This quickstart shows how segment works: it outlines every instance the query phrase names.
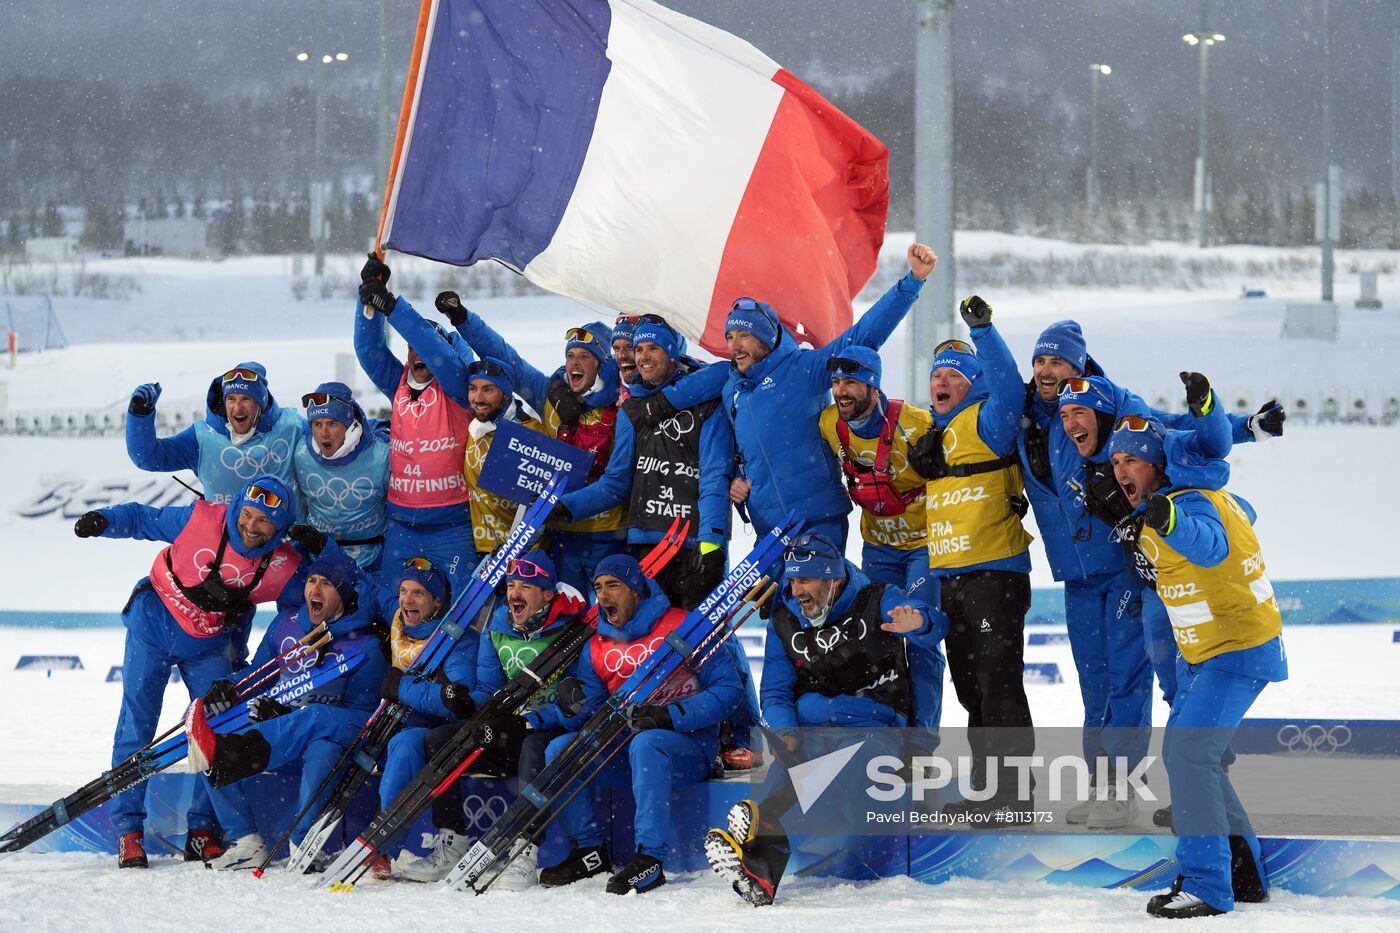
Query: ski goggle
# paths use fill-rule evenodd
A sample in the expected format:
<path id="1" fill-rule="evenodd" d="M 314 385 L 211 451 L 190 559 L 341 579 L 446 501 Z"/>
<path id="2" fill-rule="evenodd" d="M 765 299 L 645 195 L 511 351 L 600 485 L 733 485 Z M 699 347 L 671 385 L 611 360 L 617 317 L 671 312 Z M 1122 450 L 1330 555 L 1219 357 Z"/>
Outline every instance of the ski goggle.
<path id="1" fill-rule="evenodd" d="M 1125 431 L 1141 433 L 1150 433 L 1160 438 L 1162 434 L 1149 418 L 1132 414 L 1119 418 L 1113 432 Z"/>
<path id="2" fill-rule="evenodd" d="M 241 368 L 235 368 L 222 375 L 221 380 L 223 383 L 234 382 L 259 382 L 260 378 L 259 374 L 251 369 Z"/>
<path id="3" fill-rule="evenodd" d="M 833 376 L 859 377 L 863 373 L 872 377 L 876 375 L 873 370 L 858 361 L 837 357 L 828 361 L 827 368 L 829 373 Z"/>
<path id="4" fill-rule="evenodd" d="M 319 392 L 314 392 L 302 395 L 302 404 L 304 408 L 309 408 L 315 406 L 323 406 L 328 404 L 332 401 L 338 401 L 347 405 L 351 404 L 349 400 L 338 397 L 329 393 Z"/>
<path id="5" fill-rule="evenodd" d="M 521 558 L 517 558 L 510 561 L 507 568 L 507 576 L 528 579 L 539 577 L 548 579 L 550 575 L 542 568 L 534 562 Z"/>
<path id="6" fill-rule="evenodd" d="M 933 354 L 935 358 L 939 355 L 946 349 L 950 349 L 956 352 L 972 355 L 976 355 L 975 349 L 967 342 L 960 339 L 947 339 L 938 344 L 934 349 Z"/>
<path id="7" fill-rule="evenodd" d="M 435 565 L 428 559 L 424 557 L 419 556 L 415 557 L 411 557 L 404 561 L 403 566 L 403 570 L 416 570 L 428 573 L 434 573 L 436 570 Z"/>
<path id="8" fill-rule="evenodd" d="M 258 485 L 253 485 L 248 488 L 247 497 L 251 502 L 257 502 L 273 509 L 280 507 L 284 498 L 277 492 Z"/>
<path id="9" fill-rule="evenodd" d="M 760 305 L 757 300 L 747 297 L 741 297 L 734 300 L 731 307 L 732 310 L 741 311 L 761 311 Z"/>
<path id="10" fill-rule="evenodd" d="M 801 535 L 793 541 L 786 552 L 784 558 L 787 563 L 804 563 L 814 558 L 829 559 L 834 559 L 830 554 L 819 553 L 818 548 L 827 548 L 825 544 L 808 535 Z"/>
<path id="11" fill-rule="evenodd" d="M 1112 401 L 1098 386 L 1085 377 L 1071 377 L 1061 381 L 1057 388 L 1057 397 L 1062 397 L 1068 393 L 1077 395 L 1092 393 L 1107 400 Z"/>
<path id="12" fill-rule="evenodd" d="M 601 348 L 602 344 L 596 335 L 582 327 L 571 327 L 566 332 L 566 342 L 576 342 L 595 345 Z"/>
<path id="13" fill-rule="evenodd" d="M 467 370 L 468 377 L 481 376 L 495 378 L 508 379 L 508 374 L 503 366 L 488 360 L 477 360 L 468 365 Z"/>

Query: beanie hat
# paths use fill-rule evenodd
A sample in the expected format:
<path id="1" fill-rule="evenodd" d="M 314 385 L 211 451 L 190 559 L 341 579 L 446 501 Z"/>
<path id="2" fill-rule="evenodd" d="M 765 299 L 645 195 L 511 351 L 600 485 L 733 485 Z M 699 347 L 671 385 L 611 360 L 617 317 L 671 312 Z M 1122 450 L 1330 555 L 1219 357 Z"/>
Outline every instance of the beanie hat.
<path id="1" fill-rule="evenodd" d="M 1117 406 L 1113 396 L 1113 386 L 1105 377 L 1095 376 L 1094 377 L 1069 379 L 1061 383 L 1057 406 L 1061 408 L 1066 405 L 1080 405 L 1111 416 L 1116 414 Z M 1075 388 L 1082 390 L 1076 392 Z"/>
<path id="2" fill-rule="evenodd" d="M 936 349 L 936 355 L 930 366 L 930 378 L 935 370 L 943 368 L 953 368 L 971 383 L 982 371 L 975 352 L 968 343 L 960 341 L 946 341 Z M 971 352 L 964 351 L 959 347 L 967 347 Z"/>
<path id="3" fill-rule="evenodd" d="M 318 385 L 314 392 L 303 397 L 307 420 L 332 419 L 348 427 L 356 421 L 352 391 L 345 384 L 337 382 L 329 382 Z M 312 396 L 324 395 L 329 397 L 320 402 L 312 401 Z"/>
<path id="4" fill-rule="evenodd" d="M 636 316 L 619 315 L 612 328 L 611 341 L 616 341 L 620 339 L 630 342 L 634 342 L 634 330 L 636 323 Z"/>
<path id="5" fill-rule="evenodd" d="M 480 379 L 496 385 L 508 399 L 513 395 L 513 386 L 510 376 L 510 369 L 507 363 L 497 358 L 485 356 L 469 364 L 467 368 L 468 382 Z"/>
<path id="6" fill-rule="evenodd" d="M 1121 452 L 1153 464 L 1165 470 L 1166 458 L 1164 443 L 1165 429 L 1161 423 L 1154 419 L 1142 419 L 1146 424 L 1145 430 L 1132 430 L 1121 422 L 1113 432 L 1108 447 L 1109 456 Z"/>
<path id="7" fill-rule="evenodd" d="M 846 579 L 845 556 L 826 536 L 815 532 L 799 536 L 786 551 L 784 557 L 784 575 L 789 578 L 832 579 Z"/>
<path id="8" fill-rule="evenodd" d="M 829 359 L 827 367 L 833 380 L 839 377 L 854 379 L 879 390 L 882 368 L 880 355 L 874 350 L 866 346 L 853 345 L 837 353 Z"/>
<path id="9" fill-rule="evenodd" d="M 634 348 L 644 342 L 654 343 L 659 347 L 673 360 L 677 359 L 681 351 L 680 345 L 676 334 L 668 325 L 655 321 L 644 321 L 636 324 L 632 339 Z"/>
<path id="10" fill-rule="evenodd" d="M 450 588 L 450 582 L 445 574 L 436 565 L 424 558 L 411 558 L 405 563 L 400 578 L 401 582 L 411 580 L 421 584 L 438 602 L 446 602 Z M 420 563 L 426 563 L 427 567 L 416 566 Z"/>
<path id="11" fill-rule="evenodd" d="M 528 552 L 521 557 L 510 561 L 507 566 L 506 581 L 517 580 L 547 590 L 553 590 L 557 582 L 557 574 L 555 564 L 545 551 L 536 549 Z"/>
<path id="12" fill-rule="evenodd" d="M 1065 360 L 1082 373 L 1086 370 L 1087 348 L 1079 324 L 1072 320 L 1056 321 L 1045 329 L 1038 338 L 1033 351 L 1032 360 L 1039 356 L 1054 356 Z"/>
<path id="13" fill-rule="evenodd" d="M 249 361 L 240 363 L 223 375 L 220 380 L 223 398 L 233 394 L 240 394 L 251 398 L 262 412 L 267 410 L 270 393 L 267 386 L 266 371 L 262 364 Z"/>
<path id="14" fill-rule="evenodd" d="M 615 554 L 607 557 L 598 563 L 593 576 L 594 581 L 603 576 L 614 576 L 642 597 L 646 597 L 648 593 L 647 581 L 636 558 L 623 554 Z"/>
<path id="15" fill-rule="evenodd" d="M 322 576 L 330 582 L 340 597 L 343 615 L 352 614 L 356 609 L 358 602 L 356 587 L 359 571 L 355 561 L 342 552 L 321 555 L 308 567 L 308 576 Z"/>
<path id="16" fill-rule="evenodd" d="M 294 523 L 297 511 L 294 489 L 277 477 L 269 474 L 259 474 L 249 481 L 226 507 L 226 526 L 229 537 L 229 544 L 240 554 L 246 557 L 259 557 L 280 545 L 285 532 Z M 262 546 L 249 550 L 244 547 L 238 531 L 237 523 L 242 510 L 250 505 L 261 511 L 276 526 L 276 534 Z"/>
<path id="17" fill-rule="evenodd" d="M 725 334 L 735 331 L 748 332 L 771 349 L 776 347 L 779 341 L 779 329 L 778 316 L 769 304 L 750 298 L 739 298 L 733 302 L 730 313 L 725 322 Z"/>
<path id="18" fill-rule="evenodd" d="M 584 331 L 591 339 L 570 336 L 566 343 L 565 354 L 569 349 L 578 348 L 584 349 L 596 357 L 601 365 L 611 358 L 611 343 L 614 331 L 602 322 L 596 321 L 577 328 L 572 328 L 569 333 L 573 334 L 577 331 Z"/>

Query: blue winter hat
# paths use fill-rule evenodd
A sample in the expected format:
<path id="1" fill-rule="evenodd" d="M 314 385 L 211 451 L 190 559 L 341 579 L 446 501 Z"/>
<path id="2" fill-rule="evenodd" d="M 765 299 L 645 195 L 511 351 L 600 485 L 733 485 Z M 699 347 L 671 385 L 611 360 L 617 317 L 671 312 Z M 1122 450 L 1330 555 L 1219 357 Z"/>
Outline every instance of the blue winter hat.
<path id="1" fill-rule="evenodd" d="M 1166 457 L 1164 445 L 1165 429 L 1161 422 L 1154 419 L 1135 417 L 1120 419 L 1111 436 L 1108 447 L 1109 456 L 1121 452 L 1154 464 L 1160 468 L 1165 469 Z"/>
<path id="2" fill-rule="evenodd" d="M 677 359 L 681 352 L 681 347 L 675 331 L 666 324 L 654 319 L 640 322 L 636 325 L 632 339 L 634 348 L 644 342 L 654 343 L 659 347 L 673 360 Z"/>
<path id="3" fill-rule="evenodd" d="M 844 377 L 857 380 L 879 390 L 882 371 L 881 358 L 877 352 L 869 347 L 854 345 L 839 352 L 829 359 L 827 368 L 833 380 Z"/>
<path id="4" fill-rule="evenodd" d="M 1066 405 L 1081 405 L 1112 416 L 1116 414 L 1117 406 L 1113 396 L 1113 386 L 1106 378 L 1098 376 L 1084 378 L 1076 377 L 1062 381 L 1060 385 L 1057 407 L 1061 408 Z"/>
<path id="5" fill-rule="evenodd" d="M 612 328 L 611 341 L 616 341 L 620 339 L 630 342 L 634 342 L 633 334 L 637 319 L 635 316 L 619 315 Z"/>
<path id="6" fill-rule="evenodd" d="M 742 296 L 733 302 L 730 313 L 725 322 L 725 334 L 735 331 L 748 332 L 771 349 L 776 347 L 779 341 L 779 326 L 777 314 L 769 304 Z"/>
<path id="7" fill-rule="evenodd" d="M 343 606 L 342 614 L 354 613 L 358 600 L 356 589 L 359 571 L 355 561 L 342 552 L 324 554 L 316 559 L 308 568 L 308 576 L 318 575 L 328 579 L 340 597 Z"/>
<path id="8" fill-rule="evenodd" d="M 510 561 L 507 567 L 506 580 L 518 580 L 545 589 L 551 590 L 555 588 L 558 579 L 555 564 L 545 551 L 536 549 L 528 552 L 520 558 Z"/>
<path id="9" fill-rule="evenodd" d="M 931 378 L 933 372 L 941 368 L 953 368 L 971 382 L 981 373 L 981 367 L 974 348 L 971 344 L 961 340 L 947 340 L 935 348 L 935 357 L 931 363 L 929 373 Z"/>
<path id="10" fill-rule="evenodd" d="M 249 361 L 238 364 L 219 378 L 222 397 L 234 394 L 244 395 L 252 399 L 262 412 L 267 410 L 270 393 L 267 385 L 266 370 L 260 363 Z"/>
<path id="11" fill-rule="evenodd" d="M 595 356 L 601 364 L 611 358 L 611 344 L 614 330 L 599 320 L 579 327 L 572 328 L 566 333 L 567 338 L 565 353 L 570 349 L 581 348 Z"/>
<path id="12" fill-rule="evenodd" d="M 1072 320 L 1056 321 L 1045 329 L 1038 338 L 1033 351 L 1032 360 L 1039 356 L 1054 356 L 1065 360 L 1082 373 L 1086 370 L 1087 348 L 1079 324 Z"/>
<path id="13" fill-rule="evenodd" d="M 305 407 L 307 420 L 332 419 L 348 427 L 356 421 L 352 391 L 347 385 L 337 382 L 328 382 L 318 385 L 314 392 L 303 395 L 302 402 Z"/>
<path id="14" fill-rule="evenodd" d="M 784 575 L 789 578 L 828 579 L 846 579 L 845 555 L 829 539 L 820 533 L 814 532 L 799 536 L 788 548 L 784 556 Z"/>
<path id="15" fill-rule="evenodd" d="M 593 577 L 594 581 L 603 576 L 611 576 L 615 577 L 644 598 L 648 593 L 647 581 L 637 560 L 627 554 L 614 554 L 605 558 L 597 564 Z"/>
<path id="16" fill-rule="evenodd" d="M 513 384 L 510 377 L 510 367 L 503 361 L 494 357 L 484 357 L 469 364 L 467 368 L 468 382 L 480 379 L 496 385 L 508 399 L 513 395 Z"/>
<path id="17" fill-rule="evenodd" d="M 410 557 L 403 566 L 400 581 L 412 580 L 420 584 L 436 599 L 441 602 L 446 601 L 450 586 L 447 576 L 430 560 L 424 557 Z"/>
<path id="18" fill-rule="evenodd" d="M 272 474 L 259 474 L 249 481 L 228 505 L 226 512 L 226 526 L 231 544 L 241 555 L 253 557 L 266 553 L 280 544 L 283 534 L 294 523 L 297 511 L 294 489 Z M 244 507 L 256 507 L 273 522 L 277 532 L 270 541 L 258 548 L 248 551 L 243 548 L 236 524 Z"/>

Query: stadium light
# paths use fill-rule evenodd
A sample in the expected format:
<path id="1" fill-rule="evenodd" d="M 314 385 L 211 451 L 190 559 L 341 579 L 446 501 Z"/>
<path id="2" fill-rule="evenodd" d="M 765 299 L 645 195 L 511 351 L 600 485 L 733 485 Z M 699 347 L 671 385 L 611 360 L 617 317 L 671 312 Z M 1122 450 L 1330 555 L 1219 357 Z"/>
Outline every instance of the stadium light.
<path id="1" fill-rule="evenodd" d="M 317 277 L 324 274 L 326 244 L 325 237 L 324 205 L 325 195 L 324 186 L 325 138 L 324 79 L 322 71 L 317 69 L 315 84 L 315 111 L 313 168 L 310 189 L 310 232 L 314 247 L 314 270 Z M 320 55 L 319 62 L 324 65 L 347 62 L 349 58 L 348 53 L 342 51 Z M 297 62 L 306 63 L 312 61 L 312 55 L 307 51 L 300 51 L 294 57 Z"/>

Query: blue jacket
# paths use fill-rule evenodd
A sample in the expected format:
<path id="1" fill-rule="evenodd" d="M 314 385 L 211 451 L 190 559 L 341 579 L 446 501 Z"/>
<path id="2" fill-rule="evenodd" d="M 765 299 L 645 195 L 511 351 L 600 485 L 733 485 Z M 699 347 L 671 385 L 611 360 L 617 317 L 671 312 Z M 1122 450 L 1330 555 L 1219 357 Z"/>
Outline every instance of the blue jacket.
<path id="1" fill-rule="evenodd" d="M 936 715 L 941 706 L 942 686 L 914 676 L 914 655 L 920 653 L 938 657 L 937 669 L 942 670 L 943 665 L 939 643 L 948 635 L 948 618 L 940 611 L 904 594 L 897 586 L 885 585 L 880 606 L 884 618 L 894 608 L 907 605 L 917 609 L 924 618 L 924 626 L 906 635 L 910 660 L 912 693 L 916 723 L 907 722 L 904 714 L 871 698 L 851 695 L 825 696 L 818 693 L 796 694 L 797 670 L 771 620 L 768 624 L 761 689 L 762 714 L 767 726 L 779 731 L 812 726 L 838 727 L 873 721 L 896 727 L 916 726 L 937 727 Z M 831 618 L 841 619 L 850 609 L 860 591 L 870 584 L 869 578 L 851 562 L 846 561 L 847 582 L 830 613 Z M 784 586 L 783 602 L 803 627 L 811 627 L 789 589 Z"/>
<path id="2" fill-rule="evenodd" d="M 734 438 L 732 426 L 723 412 L 717 411 L 702 424 L 700 440 L 698 520 L 693 522 L 686 544 L 693 545 L 698 541 L 725 545 L 729 536 L 729 483 L 733 472 Z M 636 459 L 636 430 L 623 407 L 615 424 L 613 446 L 605 473 L 594 482 L 562 497 L 561 502 L 577 519 L 590 516 L 629 501 Z M 689 372 L 698 371 L 704 365 L 685 357 L 668 380 L 660 386 L 650 386 L 638 374 L 630 386 L 631 398 L 644 398 L 675 384 Z M 661 532 L 633 527 L 629 530 L 628 541 L 633 544 L 654 544 L 663 536 Z"/>
<path id="3" fill-rule="evenodd" d="M 364 661 L 354 671 L 299 699 L 297 706 L 321 703 L 373 712 L 380 702 L 380 684 L 389 666 L 383 642 L 368 628 L 375 618 L 374 603 L 368 592 L 373 586 L 363 577 L 357 583 L 357 591 L 364 586 L 356 612 L 333 621 L 328 627 L 334 637 L 327 649 L 332 652 L 358 646 L 364 652 Z M 256 670 L 290 647 L 313 628 L 305 605 L 294 609 L 280 612 L 267 629 L 247 668 Z M 297 670 L 312 666 L 306 662 L 297 662 L 290 667 Z"/>
<path id="4" fill-rule="evenodd" d="M 496 692 L 506 685 L 507 679 L 500 655 L 490 635 L 496 633 L 518 639 L 523 636 L 511 623 L 508 605 L 503 600 L 493 612 L 486 628 L 479 641 L 475 685 L 471 695 L 478 707 L 484 703 Z M 572 625 L 587 608 L 587 602 L 576 590 L 568 587 L 556 593 L 549 616 L 544 624 L 525 640 L 534 641 L 558 634 Z M 577 676 L 577 659 L 559 674 L 549 686 L 535 695 L 529 705 L 538 708 L 554 701 L 556 685 L 559 679 Z"/>
<path id="5" fill-rule="evenodd" d="M 390 325 L 426 363 L 446 396 L 463 407 L 468 407 L 468 367 L 474 359 L 470 349 L 458 335 L 450 335 L 424 318 L 400 295 L 392 312 L 387 318 Z M 364 317 L 362 305 L 357 299 L 354 330 L 354 347 L 360 367 L 392 405 L 406 364 L 389 350 L 383 317 L 376 313 L 371 320 Z M 414 508 L 387 503 L 388 514 L 393 520 L 416 525 L 460 525 L 468 521 L 466 505 Z"/>
<path id="6" fill-rule="evenodd" d="M 339 540 L 364 540 L 383 536 L 388 524 L 387 495 L 389 476 L 389 425 L 387 421 L 367 418 L 357 401 L 352 402 L 356 420 L 362 430 L 355 450 L 340 458 L 331 461 L 321 455 L 309 431 L 296 449 L 294 459 L 297 486 L 308 524 Z M 363 568 L 376 565 L 383 543 L 345 547 L 346 552 Z"/>
<path id="7" fill-rule="evenodd" d="M 254 434 L 239 446 L 232 443 L 226 418 L 222 414 L 222 381 L 218 376 L 211 382 L 206 399 L 206 414 L 203 420 L 167 438 L 157 438 L 155 431 L 155 412 L 142 416 L 128 414 L 125 431 L 128 456 L 138 469 L 153 472 L 173 472 L 188 469 L 196 474 L 206 499 L 218 503 L 230 501 L 248 480 L 261 473 L 272 474 L 294 487 L 293 452 L 306 431 L 306 423 L 295 410 L 281 408 L 269 390 L 267 408 L 260 413 Z M 238 368 L 252 369 L 266 379 L 266 369 L 261 363 L 250 361 L 238 364 Z"/>
<path id="8" fill-rule="evenodd" d="M 709 366 L 664 389 L 666 398 L 679 410 L 719 397 L 733 425 L 735 443 L 743 460 L 741 474 L 752 484 L 747 506 L 755 528 L 761 535 L 776 526 L 790 510 L 811 521 L 848 514 L 853 506 L 841 483 L 837 461 L 819 431 L 819 417 L 830 396 L 829 359 L 847 346 L 862 345 L 878 350 L 908 313 L 924 284 L 908 273 L 846 331 L 820 349 L 799 349 L 793 335 L 781 327 L 777 347 L 742 376 L 732 364 Z"/>

